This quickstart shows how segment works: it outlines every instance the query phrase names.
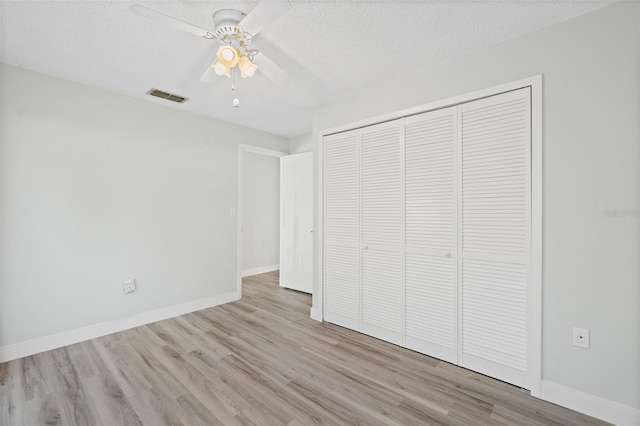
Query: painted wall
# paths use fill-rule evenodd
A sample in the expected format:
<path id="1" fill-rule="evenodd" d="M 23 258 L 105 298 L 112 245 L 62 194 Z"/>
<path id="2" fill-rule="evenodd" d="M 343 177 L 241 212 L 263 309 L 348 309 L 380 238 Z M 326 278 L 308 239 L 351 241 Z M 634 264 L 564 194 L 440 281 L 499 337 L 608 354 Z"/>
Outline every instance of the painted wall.
<path id="1" fill-rule="evenodd" d="M 280 192 L 280 158 L 247 152 L 242 153 L 243 168 L 242 185 L 243 189 L 242 210 L 242 267 L 243 275 L 253 275 L 258 270 L 274 270 L 279 268 Z"/>
<path id="2" fill-rule="evenodd" d="M 287 151 L 287 139 L 276 136 L 32 72 L 5 65 L 2 69 L 2 230 L 2 346 L 203 298 L 236 291 L 236 217 L 230 216 L 230 209 L 237 207 L 237 143 L 244 143 Z M 138 281 L 138 291 L 123 296 L 122 281 L 131 276 Z"/>
<path id="3" fill-rule="evenodd" d="M 543 246 L 543 379 L 632 407 L 640 408 L 640 133 L 638 127 L 640 112 L 640 5 L 636 2 L 622 2 L 493 48 L 381 85 L 319 108 L 314 112 L 314 148 L 316 152 L 319 131 L 538 74 L 544 74 Z M 572 347 L 573 325 L 591 329 L 591 350 Z"/>
<path id="4" fill-rule="evenodd" d="M 309 152 L 313 150 L 313 133 L 309 133 L 290 138 L 288 142 L 289 146 L 289 154 L 294 154 L 298 153 Z"/>
<path id="5" fill-rule="evenodd" d="M 4 330 L 2 318 L 3 296 L 2 274 L 3 268 L 2 242 L 4 241 L 3 232 L 3 222 L 2 218 L 3 214 L 3 203 L 2 188 L 4 184 L 3 169 L 2 165 L 3 163 L 3 141 L 5 117 L 4 116 L 4 67 L 3 68 L 0 63 L 0 347 L 3 347 L 4 335 Z M 1 18 L 1 12 L 2 8 L 0 6 L 0 20 Z M 0 354 L 0 359 L 2 359 L 2 354 Z"/>

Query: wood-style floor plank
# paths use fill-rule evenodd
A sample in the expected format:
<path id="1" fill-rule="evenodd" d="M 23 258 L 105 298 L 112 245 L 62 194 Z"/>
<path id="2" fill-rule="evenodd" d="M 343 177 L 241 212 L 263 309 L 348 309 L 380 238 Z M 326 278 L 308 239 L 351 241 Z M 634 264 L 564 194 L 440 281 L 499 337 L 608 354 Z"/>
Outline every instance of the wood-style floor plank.
<path id="1" fill-rule="evenodd" d="M 243 298 L 236 302 L 200 311 L 6 363 L 0 365 L 0 422 L 1 426 L 62 425 L 287 425 L 291 426 L 360 424 L 365 425 L 598 425 L 606 424 L 590 417 L 540 400 L 515 387 L 442 361 L 327 323 L 317 323 L 309 318 L 310 295 L 278 287 L 279 275 L 274 272 L 243 278 Z"/>

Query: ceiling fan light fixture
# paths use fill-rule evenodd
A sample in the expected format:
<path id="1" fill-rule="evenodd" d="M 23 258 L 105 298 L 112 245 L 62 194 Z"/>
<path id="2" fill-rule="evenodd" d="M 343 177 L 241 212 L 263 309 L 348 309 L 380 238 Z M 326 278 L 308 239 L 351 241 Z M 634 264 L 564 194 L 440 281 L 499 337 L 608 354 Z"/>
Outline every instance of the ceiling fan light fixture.
<path id="1" fill-rule="evenodd" d="M 233 49 L 227 47 L 223 49 L 222 54 L 223 59 L 227 61 L 231 61 L 234 59 L 235 55 L 234 50 L 231 50 Z"/>
<path id="2" fill-rule="evenodd" d="M 230 78 L 230 73 L 229 68 L 220 62 L 216 62 L 212 67 L 213 67 L 215 73 L 220 76 L 225 75 Z"/>
<path id="3" fill-rule="evenodd" d="M 291 7 L 290 0 L 258 0 L 256 5 L 248 15 L 240 11 L 232 9 L 224 9 L 216 11 L 213 16 L 214 30 L 210 31 L 188 23 L 163 13 L 139 4 L 132 5 L 131 10 L 140 16 L 167 24 L 178 29 L 221 44 L 218 48 L 215 60 L 200 78 L 200 82 L 207 83 L 214 81 L 217 75 L 224 75 L 232 80 L 232 91 L 237 87 L 239 74 L 244 78 L 254 76 L 258 68 L 253 62 L 254 58 L 259 59 L 261 70 L 265 76 L 280 85 L 284 85 L 289 79 L 288 74 L 262 53 L 258 58 L 259 51 L 251 47 L 253 36 L 257 35 L 261 30 L 284 13 Z"/>
<path id="4" fill-rule="evenodd" d="M 233 47 L 228 45 L 223 45 L 218 49 L 217 54 L 218 61 L 228 68 L 234 67 L 238 62 L 238 54 L 237 50 Z"/>
<path id="5" fill-rule="evenodd" d="M 253 63 L 251 61 L 248 57 L 244 56 L 240 56 L 238 62 L 238 66 L 241 72 L 241 78 L 245 78 L 254 76 L 256 71 L 258 67 Z"/>

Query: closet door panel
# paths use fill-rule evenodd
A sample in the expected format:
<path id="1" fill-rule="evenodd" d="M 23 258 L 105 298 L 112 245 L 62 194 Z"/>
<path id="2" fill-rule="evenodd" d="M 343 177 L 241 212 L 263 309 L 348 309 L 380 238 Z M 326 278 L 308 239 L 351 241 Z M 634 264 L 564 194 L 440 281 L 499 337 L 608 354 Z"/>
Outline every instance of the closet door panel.
<path id="1" fill-rule="evenodd" d="M 326 137 L 324 141 L 324 232 L 325 243 L 356 246 L 359 241 L 359 155 L 359 135 L 357 131 L 352 131 Z"/>
<path id="2" fill-rule="evenodd" d="M 364 250 L 362 254 L 362 279 L 363 283 L 362 306 L 362 332 L 399 345 L 402 344 L 402 295 L 401 291 L 403 274 L 402 267 L 402 259 L 400 253 L 380 250 Z"/>
<path id="3" fill-rule="evenodd" d="M 359 253 L 357 248 L 353 247 L 333 246 L 325 246 L 324 257 L 324 286 L 325 319 L 330 322 L 359 331 L 360 309 L 359 266 Z"/>
<path id="4" fill-rule="evenodd" d="M 361 162 L 362 228 L 362 329 L 367 334 L 402 345 L 404 277 L 403 241 L 404 237 L 403 200 L 402 146 L 401 119 L 393 122 L 362 128 Z"/>
<path id="5" fill-rule="evenodd" d="M 530 274 L 531 217 L 531 133 L 530 90 L 526 88 L 462 105 L 462 296 L 462 365 L 517 385 L 527 388 L 527 291 Z"/>
<path id="6" fill-rule="evenodd" d="M 401 130 L 399 121 L 362 128 L 362 243 L 369 246 L 383 247 L 387 250 L 397 251 L 402 243 L 402 219 L 401 206 L 402 194 L 401 190 L 402 180 L 400 154 Z"/>
<path id="7" fill-rule="evenodd" d="M 520 371 L 526 371 L 526 285 L 527 273 L 525 265 L 483 260 L 466 259 L 463 266 L 464 286 L 463 310 L 465 324 L 463 342 L 465 354 L 476 356 Z"/>
<path id="8" fill-rule="evenodd" d="M 360 331 L 360 256 L 359 252 L 360 230 L 359 154 L 360 134 L 357 130 L 325 137 L 323 141 L 323 172 L 324 180 L 323 195 L 324 217 L 324 266 L 323 274 L 324 280 L 324 316 L 327 321 Z"/>
<path id="9" fill-rule="evenodd" d="M 451 362 L 457 363 L 457 163 L 458 126 L 457 106 L 406 118 L 405 123 L 406 270 L 406 327 L 405 342 L 407 347 Z"/>
<path id="10" fill-rule="evenodd" d="M 406 210 L 406 246 L 417 249 L 440 250 L 443 255 L 456 248 L 457 242 L 456 194 L 457 183 L 456 178 L 457 106 L 408 118 L 405 124 L 405 140 Z"/>
<path id="11" fill-rule="evenodd" d="M 456 341 L 457 331 L 456 264 L 455 259 L 438 257 L 420 254 L 406 253 L 406 347 L 453 363 L 457 363 L 457 345 Z"/>

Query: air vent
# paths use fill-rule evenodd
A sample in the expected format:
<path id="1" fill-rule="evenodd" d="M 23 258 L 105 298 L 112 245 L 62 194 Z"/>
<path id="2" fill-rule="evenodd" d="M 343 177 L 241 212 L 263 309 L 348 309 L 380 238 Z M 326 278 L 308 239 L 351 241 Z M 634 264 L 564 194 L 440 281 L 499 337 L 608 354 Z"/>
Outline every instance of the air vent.
<path id="1" fill-rule="evenodd" d="M 188 98 L 173 94 L 153 88 L 146 92 L 146 94 L 164 99 L 178 103 L 182 103 L 187 102 Z"/>

